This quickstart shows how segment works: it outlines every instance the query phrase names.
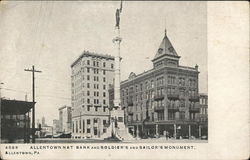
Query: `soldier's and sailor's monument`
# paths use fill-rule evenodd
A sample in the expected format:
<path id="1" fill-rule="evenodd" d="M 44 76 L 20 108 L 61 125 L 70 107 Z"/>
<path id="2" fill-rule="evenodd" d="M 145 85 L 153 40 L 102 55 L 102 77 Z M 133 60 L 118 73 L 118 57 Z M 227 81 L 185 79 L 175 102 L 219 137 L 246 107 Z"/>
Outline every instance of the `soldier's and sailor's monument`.
<path id="1" fill-rule="evenodd" d="M 121 108 L 120 91 L 120 62 L 121 58 L 120 53 L 120 47 L 122 39 L 120 35 L 120 21 L 122 9 L 122 2 L 121 0 L 120 8 L 116 10 L 115 16 L 116 20 L 115 31 L 115 36 L 113 39 L 114 46 L 115 50 L 115 71 L 114 90 L 114 106 L 110 111 L 110 115 L 111 123 L 110 128 L 111 126 L 111 135 L 109 136 L 114 136 L 119 139 L 122 140 L 126 140 L 131 139 L 133 138 L 131 134 L 129 134 L 128 129 L 125 125 L 124 122 L 124 111 L 122 107 Z"/>

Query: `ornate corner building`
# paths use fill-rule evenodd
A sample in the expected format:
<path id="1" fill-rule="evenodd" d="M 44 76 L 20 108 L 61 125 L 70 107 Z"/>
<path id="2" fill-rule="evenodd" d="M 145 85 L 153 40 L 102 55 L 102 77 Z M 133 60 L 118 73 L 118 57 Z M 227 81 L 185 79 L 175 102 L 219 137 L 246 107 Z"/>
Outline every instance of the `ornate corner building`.
<path id="1" fill-rule="evenodd" d="M 125 111 L 125 122 L 128 127 L 131 134 L 141 137 L 155 137 L 163 135 L 167 132 L 169 133 L 170 137 L 179 138 L 203 137 L 201 136 L 208 133 L 206 132 L 203 133 L 204 128 L 208 126 L 200 122 L 199 84 L 198 86 L 199 76 L 198 66 L 193 67 L 181 66 L 179 63 L 180 57 L 176 52 L 165 32 L 164 37 L 159 47 L 153 60 L 153 68 L 138 75 L 132 72 L 127 80 L 121 82 L 121 104 Z"/>

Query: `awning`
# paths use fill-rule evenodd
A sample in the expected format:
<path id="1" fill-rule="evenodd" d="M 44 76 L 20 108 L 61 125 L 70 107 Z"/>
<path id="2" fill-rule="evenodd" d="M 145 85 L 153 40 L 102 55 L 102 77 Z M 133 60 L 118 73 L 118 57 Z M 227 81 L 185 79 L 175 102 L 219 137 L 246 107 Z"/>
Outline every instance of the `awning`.
<path id="1" fill-rule="evenodd" d="M 1 99 L 1 115 L 15 115 L 24 114 L 26 113 L 34 106 L 35 102 L 34 103 L 32 102 L 23 101 L 13 100 Z"/>

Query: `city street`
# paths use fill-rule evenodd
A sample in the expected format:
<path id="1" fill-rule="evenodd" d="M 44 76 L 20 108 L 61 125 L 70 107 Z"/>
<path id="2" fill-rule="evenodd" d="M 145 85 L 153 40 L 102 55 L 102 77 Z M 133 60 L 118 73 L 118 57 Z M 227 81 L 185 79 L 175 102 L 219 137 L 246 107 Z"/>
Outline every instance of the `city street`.
<path id="1" fill-rule="evenodd" d="M 130 141 L 123 141 L 125 142 L 117 141 L 106 140 L 98 139 L 80 139 L 62 138 L 42 138 L 36 139 L 36 143 L 205 143 L 209 142 L 207 140 L 193 139 L 172 139 L 166 140 L 166 139 L 162 137 L 163 138 L 145 139 L 137 139 Z"/>

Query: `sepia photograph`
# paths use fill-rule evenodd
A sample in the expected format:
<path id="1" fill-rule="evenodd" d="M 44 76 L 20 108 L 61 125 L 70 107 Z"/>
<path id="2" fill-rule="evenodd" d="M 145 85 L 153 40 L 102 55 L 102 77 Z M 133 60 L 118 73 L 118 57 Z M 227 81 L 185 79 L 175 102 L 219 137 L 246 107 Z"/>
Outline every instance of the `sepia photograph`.
<path id="1" fill-rule="evenodd" d="M 0 6 L 0 96 L 1 118 L 1 144 L 17 147 L 26 144 L 32 146 L 36 144 L 34 153 L 26 153 L 33 155 L 39 154 L 39 149 L 54 149 L 55 146 L 66 149 L 65 145 L 74 144 L 76 148 L 83 144 L 88 145 L 96 144 L 127 145 L 156 145 L 168 145 L 173 144 L 181 146 L 167 146 L 167 149 L 180 149 L 195 150 L 195 144 L 208 144 L 210 140 L 210 111 L 208 92 L 208 79 L 210 75 L 208 71 L 208 3 L 203 1 L 61 1 L 1 1 Z M 45 148 L 46 143 L 52 145 Z M 7 151 L 5 154 L 14 154 Z M 96 149 L 103 148 L 98 145 Z"/>

